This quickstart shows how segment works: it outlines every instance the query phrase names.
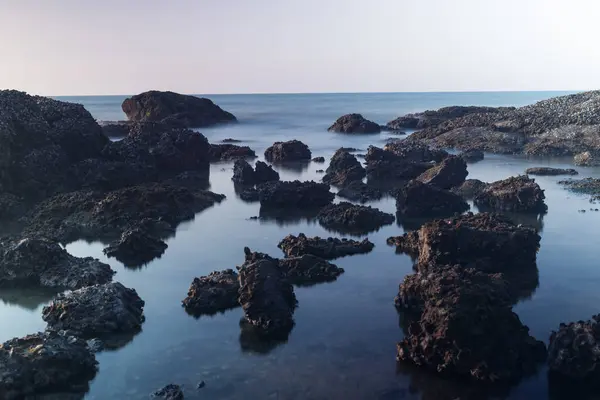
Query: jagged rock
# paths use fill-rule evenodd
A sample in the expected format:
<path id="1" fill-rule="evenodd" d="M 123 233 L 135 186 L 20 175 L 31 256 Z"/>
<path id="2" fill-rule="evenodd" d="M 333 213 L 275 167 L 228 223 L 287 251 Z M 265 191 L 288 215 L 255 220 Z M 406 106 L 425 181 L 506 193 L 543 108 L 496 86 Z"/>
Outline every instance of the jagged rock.
<path id="1" fill-rule="evenodd" d="M 449 216 L 469 210 L 469 205 L 459 196 L 451 192 L 413 180 L 396 192 L 396 206 L 398 213 L 406 217 L 420 217 Z"/>
<path id="2" fill-rule="evenodd" d="M 386 126 L 391 129 L 422 129 L 438 125 L 448 120 L 463 117 L 470 114 L 495 113 L 507 110 L 514 110 L 514 108 L 496 108 L 488 107 L 466 106 L 452 106 L 442 108 L 438 110 L 429 110 L 419 113 L 405 115 L 387 123 Z"/>
<path id="3" fill-rule="evenodd" d="M 187 127 L 204 127 L 222 123 L 226 123 L 237 122 L 236 118 L 230 113 L 225 111 L 208 99 L 194 96 L 180 94 L 168 91 L 164 92 L 158 91 L 149 91 L 130 97 L 123 101 L 122 105 L 122 109 L 130 121 L 161 121 L 181 125 Z"/>
<path id="4" fill-rule="evenodd" d="M 318 163 L 323 163 L 325 162 L 325 158 L 321 156 L 317 157 L 316 157 L 311 160 L 312 161 Z"/>
<path id="5" fill-rule="evenodd" d="M 168 246 L 165 242 L 149 234 L 145 230 L 138 228 L 125 230 L 121 236 L 119 241 L 105 248 L 103 251 L 108 257 L 113 257 L 128 267 L 137 267 L 148 263 L 156 258 L 160 258 L 164 253 Z"/>
<path id="6" fill-rule="evenodd" d="M 331 259 L 358 254 L 368 253 L 374 248 L 374 244 L 367 239 L 360 241 L 345 239 L 332 238 L 332 237 L 326 239 L 318 237 L 306 237 L 302 232 L 298 236 L 290 235 L 286 236 L 278 245 L 287 257 L 296 257 L 308 254 L 325 259 Z"/>
<path id="7" fill-rule="evenodd" d="M 85 338 L 104 337 L 115 334 L 130 334 L 139 332 L 145 319 L 143 313 L 144 302 L 134 289 L 130 289 L 117 282 L 91 286 L 58 295 L 49 306 L 44 307 L 42 311 L 42 319 L 48 323 L 48 328 L 55 331 L 67 330 L 78 333 L 77 335 Z"/>
<path id="8" fill-rule="evenodd" d="M 61 247 L 58 242 L 45 238 L 33 236 L 5 237 L 0 240 L 0 286 L 20 287 L 27 286 L 42 286 L 52 288 L 75 289 L 91 285 L 105 283 L 111 281 L 114 273 L 110 266 L 90 257 L 82 258 L 74 257 Z"/>
<path id="9" fill-rule="evenodd" d="M 346 202 L 328 205 L 322 208 L 317 216 L 320 224 L 325 227 L 333 230 L 355 234 L 362 234 L 378 230 L 381 226 L 392 224 L 395 220 L 395 216 L 380 211 L 379 209 L 365 206 L 356 205 Z"/>
<path id="10" fill-rule="evenodd" d="M 406 140 L 399 140 L 385 145 L 384 150 L 394 153 L 404 161 L 419 163 L 432 162 L 440 162 L 449 155 L 445 150 L 434 149 L 423 143 L 413 142 Z"/>
<path id="11" fill-rule="evenodd" d="M 588 151 L 580 153 L 579 153 L 574 156 L 574 164 L 580 166 L 596 166 L 600 165 L 600 158 L 593 154 Z"/>
<path id="12" fill-rule="evenodd" d="M 389 237 L 386 241 L 388 245 L 395 246 L 397 253 L 402 253 L 410 255 L 412 258 L 416 259 L 419 255 L 420 249 L 420 245 L 419 241 L 420 239 L 418 231 L 410 231 L 401 236 L 393 237 Z"/>
<path id="13" fill-rule="evenodd" d="M 265 159 L 270 162 L 276 163 L 300 161 L 306 161 L 311 160 L 311 152 L 307 145 L 297 140 L 291 140 L 284 142 L 276 142 L 270 147 L 265 150 Z"/>
<path id="14" fill-rule="evenodd" d="M 542 213 L 546 212 L 547 207 L 544 201 L 545 197 L 544 192 L 534 180 L 525 176 L 517 176 L 498 181 L 491 183 L 480 193 L 474 198 L 474 202 L 480 209 L 501 211 L 524 212 L 533 212 Z"/>
<path id="15" fill-rule="evenodd" d="M 381 199 L 383 197 L 383 193 L 377 188 L 368 185 L 360 181 L 353 181 L 348 184 L 342 188 L 337 192 L 337 196 L 353 201 L 364 203 Z"/>
<path id="16" fill-rule="evenodd" d="M 339 148 L 333 156 L 327 169 L 326 174 L 323 178 L 323 182 L 338 186 L 344 186 L 353 181 L 361 181 L 366 176 L 366 172 L 358 160 L 354 156 Z"/>
<path id="17" fill-rule="evenodd" d="M 453 187 L 461 185 L 465 180 L 466 176 L 468 175 L 466 162 L 461 158 L 457 156 L 448 156 L 439 164 L 426 171 L 417 178 L 418 181 L 438 187 L 442 189 L 449 189 Z"/>
<path id="18" fill-rule="evenodd" d="M 600 199 L 600 179 L 594 178 L 586 178 L 582 179 L 570 179 L 557 182 L 567 187 L 571 192 L 577 193 L 591 195 L 591 200 L 594 201 Z"/>
<path id="19" fill-rule="evenodd" d="M 310 254 L 304 254 L 296 257 L 286 258 L 278 260 L 278 265 L 288 281 L 292 284 L 297 285 L 311 285 L 324 282 L 328 282 L 336 280 L 338 276 L 344 273 L 344 269 L 336 266 L 317 256 Z"/>
<path id="20" fill-rule="evenodd" d="M 269 165 L 261 161 L 256 161 L 255 166 L 255 179 L 256 183 L 263 183 L 273 181 L 279 181 L 280 177 L 278 172 L 277 172 Z"/>
<path id="21" fill-rule="evenodd" d="M 211 144 L 209 152 L 211 162 L 212 161 L 227 161 L 240 159 L 255 158 L 257 157 L 255 152 L 250 147 L 246 146 L 239 146 L 232 144 Z"/>
<path id="22" fill-rule="evenodd" d="M 152 398 L 159 398 L 163 400 L 184 400 L 184 395 L 179 385 L 173 384 L 169 384 L 156 391 L 152 394 Z"/>
<path id="23" fill-rule="evenodd" d="M 565 169 L 545 167 L 534 167 L 526 169 L 525 173 L 529 175 L 551 176 L 564 175 L 578 175 L 577 171 L 573 169 Z"/>
<path id="24" fill-rule="evenodd" d="M 468 179 L 459 186 L 452 188 L 451 191 L 456 194 L 466 199 L 472 199 L 482 192 L 487 188 L 488 184 L 477 179 Z"/>
<path id="25" fill-rule="evenodd" d="M 229 309 L 239 306 L 238 299 L 238 293 L 240 286 L 238 279 L 238 274 L 231 269 L 220 271 L 213 271 L 209 275 L 194 279 L 188 291 L 188 296 L 181 302 L 188 313 L 195 316 L 199 316 L 205 314 L 214 314 L 218 312 L 223 312 Z"/>
<path id="26" fill-rule="evenodd" d="M 235 184 L 242 185 L 255 185 L 255 172 L 251 165 L 247 161 L 242 159 L 239 159 L 235 161 L 233 168 L 233 175 L 232 180 Z"/>
<path id="27" fill-rule="evenodd" d="M 475 163 L 483 160 L 485 156 L 483 151 L 479 150 L 469 150 L 461 153 L 459 155 L 465 162 L 470 163 Z"/>
<path id="28" fill-rule="evenodd" d="M 258 185 L 259 199 L 262 207 L 287 209 L 288 208 L 317 208 L 328 204 L 332 202 L 335 195 L 329 191 L 330 186 L 326 184 L 309 181 L 305 182 L 295 181 L 281 181 L 277 182 L 269 182 Z"/>
<path id="29" fill-rule="evenodd" d="M 342 133 L 378 133 L 381 131 L 381 127 L 377 124 L 371 121 L 367 120 L 360 114 L 353 113 L 355 114 L 347 114 L 337 119 L 333 125 L 328 128 L 328 131 Z"/>
<path id="30" fill-rule="evenodd" d="M 406 160 L 401 156 L 389 151 L 378 148 L 374 146 L 370 146 L 365 157 L 367 164 L 366 170 L 367 174 L 367 180 L 370 186 L 377 186 L 390 187 L 400 186 L 408 181 L 416 178 L 424 172 L 433 166 L 428 163 L 414 162 Z"/>

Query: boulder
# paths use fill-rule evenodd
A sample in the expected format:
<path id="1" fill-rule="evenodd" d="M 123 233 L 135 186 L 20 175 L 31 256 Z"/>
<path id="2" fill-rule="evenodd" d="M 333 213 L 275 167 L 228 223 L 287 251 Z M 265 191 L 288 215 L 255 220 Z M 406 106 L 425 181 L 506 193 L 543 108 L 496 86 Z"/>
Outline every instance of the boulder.
<path id="1" fill-rule="evenodd" d="M 577 171 L 573 169 L 565 169 L 546 167 L 534 167 L 526 169 L 525 173 L 528 175 L 551 176 L 564 175 L 578 175 Z"/>
<path id="2" fill-rule="evenodd" d="M 574 156 L 574 164 L 580 166 L 596 166 L 600 165 L 600 157 L 588 151 L 580 153 L 579 153 Z"/>
<path id="3" fill-rule="evenodd" d="M 337 119 L 333 125 L 328 128 L 328 131 L 332 132 L 345 133 L 362 133 L 360 134 L 378 133 L 381 131 L 381 127 L 377 124 L 364 118 L 361 114 L 347 114 Z"/>
<path id="4" fill-rule="evenodd" d="M 468 175 L 466 162 L 460 157 L 451 155 L 444 159 L 442 162 L 426 171 L 415 179 L 423 183 L 428 184 L 444 189 L 449 189 L 460 185 L 464 182 L 467 175 Z"/>
<path id="5" fill-rule="evenodd" d="M 278 265 L 288 281 L 293 285 L 308 286 L 319 283 L 335 281 L 337 277 L 344 273 L 344 269 L 332 264 L 321 258 L 311 254 L 304 254 L 296 257 L 286 258 L 278 260 Z"/>
<path id="6" fill-rule="evenodd" d="M 323 163 L 325 162 L 325 158 L 321 156 L 317 157 L 316 157 L 311 160 L 312 162 L 319 163 Z"/>
<path id="7" fill-rule="evenodd" d="M 363 234 L 377 230 L 382 226 L 391 224 L 395 221 L 395 217 L 391 214 L 385 213 L 376 208 L 358 205 L 346 202 L 342 202 L 337 204 L 331 204 L 322 208 L 317 216 L 319 223 L 326 228 L 342 232 L 354 234 Z"/>
<path id="8" fill-rule="evenodd" d="M 297 140 L 292 140 L 284 142 L 276 142 L 270 147 L 265 150 L 265 159 L 270 162 L 275 163 L 293 162 L 302 161 L 307 161 L 311 160 L 312 155 L 307 145 Z"/>
<path id="9" fill-rule="evenodd" d="M 69 335 L 65 332 L 45 332 L 30 335 L 20 338 L 11 339 L 0 346 L 0 398 L 8 400 L 44 398 L 54 395 L 58 399 L 63 399 L 70 394 L 83 397 L 89 388 L 89 382 L 94 378 L 97 371 L 97 362 L 93 353 L 84 340 Z"/>
<path id="10" fill-rule="evenodd" d="M 349 183 L 337 192 L 337 196 L 353 201 L 364 203 L 381 199 L 383 195 L 382 191 L 379 189 L 366 184 L 361 181 L 354 181 Z"/>
<path id="11" fill-rule="evenodd" d="M 414 179 L 396 192 L 396 207 L 399 214 L 405 217 L 437 217 L 450 216 L 456 213 L 461 213 L 469 210 L 469 205 L 459 196 L 453 193 L 418 181 Z"/>
<path id="12" fill-rule="evenodd" d="M 122 109 L 130 121 L 159 121 L 182 125 L 186 127 L 205 127 L 223 123 L 237 122 L 235 116 L 230 113 L 225 111 L 208 99 L 194 96 L 180 94 L 168 91 L 164 92 L 158 91 L 149 91 L 131 97 L 124 100 L 122 104 Z"/>
<path id="13" fill-rule="evenodd" d="M 286 257 L 298 257 L 307 254 L 322 258 L 328 260 L 351 255 L 369 253 L 374 248 L 374 244 L 367 239 L 360 241 L 345 239 L 332 238 L 308 237 L 301 233 L 297 236 L 291 235 L 286 236 L 277 246 L 284 252 Z"/>
<path id="14" fill-rule="evenodd" d="M 483 151 L 479 150 L 468 150 L 459 154 L 459 158 L 460 156 L 465 162 L 470 163 L 475 163 L 483 160 L 485 155 Z"/>
<path id="15" fill-rule="evenodd" d="M 41 286 L 50 288 L 69 289 L 73 290 L 86 286 L 110 282 L 114 273 L 110 266 L 90 257 L 80 258 L 71 255 L 55 241 L 47 238 L 32 236 L 24 236 L 22 237 L 5 237 L 0 240 L 0 286 L 13 287 Z"/>
<path id="16" fill-rule="evenodd" d="M 238 274 L 231 269 L 220 271 L 213 271 L 209 275 L 194 279 L 188 291 L 187 297 L 182 301 L 182 305 L 189 314 L 196 316 L 200 316 L 206 314 L 210 315 L 225 311 L 239 306 L 238 299 L 238 293 L 240 286 L 238 279 Z"/>
<path id="17" fill-rule="evenodd" d="M 460 186 L 455 187 L 450 190 L 454 193 L 468 200 L 472 199 L 482 192 L 487 188 L 488 184 L 477 179 L 468 179 L 463 182 Z"/>
<path id="18" fill-rule="evenodd" d="M 321 207 L 332 202 L 335 195 L 329 191 L 330 186 L 326 184 L 309 181 L 305 182 L 295 181 L 280 181 L 264 183 L 258 186 L 259 198 L 262 207 L 287 209 L 292 208 L 301 208 L 308 209 Z"/>
<path id="19" fill-rule="evenodd" d="M 480 193 L 474 198 L 474 202 L 477 207 L 484 210 L 506 211 L 513 212 L 523 212 L 546 213 L 547 207 L 544 201 L 545 197 L 544 192 L 534 180 L 523 175 L 523 176 L 512 177 L 491 183 Z"/>
<path id="20" fill-rule="evenodd" d="M 323 182 L 338 186 L 344 186 L 351 182 L 360 181 L 366 176 L 366 172 L 356 157 L 339 148 L 333 156 L 330 162 L 330 164 L 326 171 L 326 175 L 323 176 Z"/>
<path id="21" fill-rule="evenodd" d="M 240 159 L 255 158 L 257 157 L 255 152 L 250 147 L 246 146 L 240 146 L 232 144 L 211 144 L 209 152 L 210 160 L 214 162 L 219 161 L 228 161 Z"/>
<path id="22" fill-rule="evenodd" d="M 280 179 L 279 173 L 273 169 L 273 167 L 261 161 L 256 161 L 255 166 L 255 179 L 256 183 L 263 183 L 273 181 L 279 181 Z"/>
<path id="23" fill-rule="evenodd" d="M 48 329 L 55 331 L 71 331 L 84 338 L 106 338 L 116 334 L 134 334 L 140 331 L 145 319 L 143 313 L 144 302 L 134 289 L 130 289 L 117 282 L 91 286 L 57 295 L 51 304 L 42 309 L 42 318 L 48 325 Z"/>
<path id="24" fill-rule="evenodd" d="M 239 159 L 235 161 L 233 168 L 233 175 L 232 180 L 235 184 L 242 185 L 255 185 L 255 172 L 251 165 L 247 161 L 243 159 Z"/>
<path id="25" fill-rule="evenodd" d="M 119 240 L 106 248 L 102 251 L 109 257 L 113 257 L 124 264 L 127 267 L 138 267 L 144 265 L 157 258 L 161 258 L 168 246 L 165 242 L 149 234 L 144 230 L 140 228 L 133 228 L 124 231 Z"/>
<path id="26" fill-rule="evenodd" d="M 153 398 L 158 398 L 162 400 L 183 400 L 184 396 L 183 392 L 180 386 L 175 384 L 169 384 L 154 392 L 151 396 Z"/>

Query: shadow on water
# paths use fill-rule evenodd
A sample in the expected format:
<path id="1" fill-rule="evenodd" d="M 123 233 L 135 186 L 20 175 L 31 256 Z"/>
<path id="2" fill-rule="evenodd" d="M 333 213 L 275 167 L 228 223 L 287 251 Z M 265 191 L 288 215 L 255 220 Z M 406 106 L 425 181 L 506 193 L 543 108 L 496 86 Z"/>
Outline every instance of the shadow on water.
<path id="1" fill-rule="evenodd" d="M 0 299 L 4 304 L 17 306 L 27 310 L 36 310 L 41 305 L 47 303 L 51 300 L 58 294 L 62 292 L 61 290 L 38 287 L 34 288 L 23 288 L 19 289 L 15 288 L 0 288 Z"/>
<path id="2" fill-rule="evenodd" d="M 241 350 L 246 353 L 253 353 L 262 355 L 266 355 L 281 345 L 287 343 L 292 329 L 273 335 L 265 336 L 261 330 L 250 324 L 243 318 L 239 321 L 240 330 L 239 341 Z"/>
<path id="3" fill-rule="evenodd" d="M 260 207 L 258 219 L 261 224 L 270 224 L 274 223 L 282 227 L 296 225 L 303 222 L 314 223 L 317 215 L 320 209 L 319 208 L 311 209 L 275 209 Z"/>

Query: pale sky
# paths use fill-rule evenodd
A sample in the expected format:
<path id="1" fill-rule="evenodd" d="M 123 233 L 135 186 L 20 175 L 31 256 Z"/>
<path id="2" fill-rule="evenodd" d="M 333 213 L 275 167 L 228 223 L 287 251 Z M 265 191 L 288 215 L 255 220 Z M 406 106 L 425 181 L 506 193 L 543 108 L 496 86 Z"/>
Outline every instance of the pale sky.
<path id="1" fill-rule="evenodd" d="M 547 90 L 583 90 L 600 88 L 600 0 L 195 0 L 0 0 L 0 88 L 18 89 L 45 95 L 128 94 L 154 89 L 194 93 L 380 92 L 414 91 Z"/>

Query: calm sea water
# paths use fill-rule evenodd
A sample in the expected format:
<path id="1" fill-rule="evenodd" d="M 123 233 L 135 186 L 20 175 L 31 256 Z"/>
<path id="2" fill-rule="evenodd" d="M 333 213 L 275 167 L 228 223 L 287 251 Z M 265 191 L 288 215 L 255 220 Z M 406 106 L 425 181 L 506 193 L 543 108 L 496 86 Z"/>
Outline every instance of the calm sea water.
<path id="1" fill-rule="evenodd" d="M 86 399 L 146 399 L 152 391 L 170 382 L 184 385 L 186 399 L 480 399 L 493 398 L 530 399 L 562 398 L 555 393 L 549 393 L 545 370 L 501 394 L 491 394 L 462 383 L 444 380 L 424 371 L 395 363 L 395 344 L 404 336 L 392 301 L 404 276 L 412 271 L 409 257 L 397 254 L 385 242 L 387 237 L 404 232 L 396 223 L 368 236 L 377 245 L 372 253 L 333 261 L 347 271 L 335 282 L 296 290 L 299 306 L 295 314 L 296 324 L 287 342 L 263 346 L 242 335 L 238 324 L 242 314 L 240 309 L 197 319 L 187 315 L 180 305 L 193 278 L 243 263 L 243 246 L 275 256 L 283 256 L 276 245 L 286 234 L 335 235 L 311 221 L 255 221 L 247 219 L 258 214 L 259 204 L 246 204 L 236 198 L 231 181 L 232 163 L 211 165 L 211 191 L 228 195 L 226 201 L 197 215 L 195 220 L 181 225 L 163 257 L 139 269 L 129 269 L 102 254 L 103 243 L 76 242 L 67 247 L 76 256 L 94 256 L 108 263 L 118 272 L 114 279 L 136 289 L 146 302 L 144 330 L 122 349 L 99 354 L 100 372 L 92 383 Z M 325 130 L 339 115 L 356 111 L 381 124 L 406 113 L 452 105 L 520 106 L 565 93 L 534 92 L 530 93 L 440 93 L 266 95 L 216 95 L 208 97 L 238 117 L 240 124 L 201 130 L 213 143 L 229 137 L 240 139 L 260 154 L 275 141 L 297 138 L 308 144 L 315 156 L 329 157 L 342 145 L 366 150 L 369 144 L 382 146 L 390 134 L 351 136 L 329 133 Z M 600 213 L 591 212 L 587 198 L 569 193 L 557 184 L 559 177 L 541 177 L 536 180 L 546 192 L 549 211 L 542 219 L 525 218 L 523 222 L 541 225 L 542 244 L 538 257 L 539 286 L 514 308 L 535 337 L 546 342 L 550 333 L 560 322 L 585 319 L 598 312 L 600 276 L 597 260 Z M 0 290 L 0 319 L 10 322 L 0 325 L 0 341 L 44 329 L 40 309 L 51 300 L 51 293 Z M 570 161 L 487 155 L 485 161 L 469 166 L 469 177 L 490 181 L 521 173 L 528 167 L 546 165 L 571 168 Z M 120 104 L 124 96 L 62 98 L 81 103 L 99 120 L 123 120 Z M 315 172 L 328 164 L 311 164 L 303 170 L 279 170 L 283 179 L 319 180 L 321 176 Z M 387 212 L 395 212 L 394 201 L 387 199 L 371 204 Z M 600 169 L 578 169 L 582 176 L 600 177 Z M 204 389 L 195 389 L 198 382 L 205 381 Z"/>

